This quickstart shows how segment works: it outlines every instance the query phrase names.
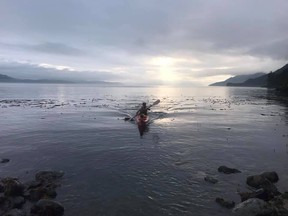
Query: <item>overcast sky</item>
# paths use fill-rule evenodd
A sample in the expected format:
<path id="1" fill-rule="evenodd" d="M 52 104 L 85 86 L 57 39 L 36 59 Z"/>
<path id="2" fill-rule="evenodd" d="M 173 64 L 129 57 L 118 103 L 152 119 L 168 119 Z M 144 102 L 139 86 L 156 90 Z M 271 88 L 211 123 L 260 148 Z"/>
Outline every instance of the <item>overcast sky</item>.
<path id="1" fill-rule="evenodd" d="M 205 85 L 228 78 L 233 75 L 274 71 L 288 62 L 288 0 L 153 0 L 54 0 L 45 1 L 37 0 L 0 0 L 0 73 L 21 78 L 78 78 L 90 80 L 97 80 L 128 82 L 142 82 L 172 84 L 178 83 Z"/>

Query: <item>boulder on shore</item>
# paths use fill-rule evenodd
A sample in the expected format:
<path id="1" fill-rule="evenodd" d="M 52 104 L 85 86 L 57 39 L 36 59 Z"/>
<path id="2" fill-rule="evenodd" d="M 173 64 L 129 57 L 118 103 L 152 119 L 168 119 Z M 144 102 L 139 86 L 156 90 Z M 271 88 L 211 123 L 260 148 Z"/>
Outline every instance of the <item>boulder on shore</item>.
<path id="1" fill-rule="evenodd" d="M 46 171 L 40 171 L 35 175 L 36 181 L 30 181 L 25 184 L 21 183 L 17 178 L 8 177 L 0 179 L 0 215 L 7 216 L 62 216 L 64 213 L 64 207 L 60 203 L 50 200 L 55 198 L 57 196 L 56 189 L 59 185 L 58 180 L 63 176 L 64 172 Z"/>
<path id="2" fill-rule="evenodd" d="M 276 210 L 272 207 L 266 202 L 260 199 L 256 198 L 251 198 L 253 199 L 249 199 L 235 206 L 235 207 L 233 210 L 236 216 L 247 216 L 266 215 L 273 215 L 273 212 Z"/>
<path id="3" fill-rule="evenodd" d="M 5 196 L 22 196 L 24 191 L 24 185 L 16 178 L 12 178 L 8 177 L 1 180 L 2 184 L 3 182 L 4 188 L 4 192 Z"/>
<path id="4" fill-rule="evenodd" d="M 277 173 L 275 172 L 265 172 L 259 175 L 254 175 L 247 177 L 246 183 L 250 186 L 256 188 L 261 188 L 266 185 L 271 185 L 269 184 L 278 182 L 279 178 Z"/>
<path id="5" fill-rule="evenodd" d="M 277 182 L 279 179 L 279 178 L 276 172 L 265 172 L 259 175 L 255 175 L 247 177 L 246 181 L 247 185 L 248 185 L 259 190 L 256 191 L 259 193 L 250 193 L 248 197 L 247 195 L 246 197 L 247 193 L 241 196 L 242 200 L 246 199 L 243 197 L 251 198 L 253 197 L 258 198 L 263 200 L 268 201 L 281 194 L 273 183 Z"/>
<path id="6" fill-rule="evenodd" d="M 2 216 L 26 216 L 25 212 L 19 209 L 14 209 L 10 210 L 6 213 Z"/>
<path id="7" fill-rule="evenodd" d="M 44 199 L 40 199 L 31 209 L 31 216 L 63 216 L 64 214 L 64 207 L 59 203 L 55 201 Z"/>
<path id="8" fill-rule="evenodd" d="M 36 173 L 35 178 L 36 181 L 45 183 L 54 182 L 58 180 L 63 177 L 64 173 L 65 172 L 59 171 L 38 171 L 40 172 Z"/>
<path id="9" fill-rule="evenodd" d="M 277 183 L 279 180 L 278 174 L 274 171 L 270 172 L 265 172 L 259 175 L 267 179 L 272 183 Z"/>

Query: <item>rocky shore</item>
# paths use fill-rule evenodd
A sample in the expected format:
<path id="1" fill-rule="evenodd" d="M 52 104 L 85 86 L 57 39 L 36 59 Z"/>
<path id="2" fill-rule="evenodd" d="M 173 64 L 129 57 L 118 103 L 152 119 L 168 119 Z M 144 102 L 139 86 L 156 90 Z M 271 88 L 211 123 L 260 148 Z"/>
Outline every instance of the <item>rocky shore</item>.
<path id="1" fill-rule="evenodd" d="M 247 187 L 249 191 L 238 192 L 242 202 L 237 204 L 233 201 L 227 200 L 221 197 L 217 197 L 214 201 L 224 208 L 231 209 L 235 216 L 288 216 L 288 192 L 280 193 L 275 183 L 279 182 L 279 177 L 277 173 L 273 171 L 268 172 L 264 172 L 260 174 L 248 176 L 246 180 Z M 217 171 L 226 174 L 233 174 L 242 173 L 238 169 L 230 168 L 225 166 L 220 166 Z M 204 179 L 206 181 L 214 184 L 219 181 L 215 178 L 207 175 Z"/>
<path id="2" fill-rule="evenodd" d="M 0 178 L 0 215 L 3 216 L 60 216 L 64 215 L 64 207 L 60 203 L 53 200 L 57 195 L 56 188 L 60 186 L 60 180 L 64 174 L 63 172 L 51 171 L 41 171 L 36 173 L 35 180 L 23 183 L 19 179 L 10 177 Z"/>

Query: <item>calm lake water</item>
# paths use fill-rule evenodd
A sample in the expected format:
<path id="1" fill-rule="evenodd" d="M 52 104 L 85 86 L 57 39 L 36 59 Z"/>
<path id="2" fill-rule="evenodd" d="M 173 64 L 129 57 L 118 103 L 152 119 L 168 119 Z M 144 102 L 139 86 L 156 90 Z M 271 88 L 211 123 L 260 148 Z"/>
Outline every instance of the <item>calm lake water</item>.
<path id="1" fill-rule="evenodd" d="M 9 163 L 0 165 L 1 177 L 9 176 L 18 177 L 23 181 L 32 179 L 38 170 L 63 170 L 65 174 L 61 187 L 57 189 L 58 195 L 57 200 L 64 204 L 66 216 L 79 215 L 92 216 L 97 215 L 110 216 L 193 215 L 202 216 L 219 215 L 231 215 L 231 211 L 222 208 L 215 203 L 215 197 L 241 202 L 237 191 L 247 191 L 245 183 L 247 176 L 266 171 L 277 171 L 281 180 L 277 184 L 280 191 L 288 191 L 288 174 L 287 170 L 288 154 L 288 109 L 287 100 L 275 96 L 266 89 L 258 88 L 237 88 L 215 87 L 184 88 L 160 87 L 147 88 L 131 87 L 97 87 L 90 85 L 20 84 L 0 84 L 0 158 L 12 159 Z M 134 115 L 141 102 L 145 101 L 151 104 L 159 98 L 162 102 L 152 108 L 150 114 L 151 121 L 144 136 L 140 137 L 138 129 L 133 121 L 124 121 L 123 118 Z M 218 173 L 217 168 L 222 165 L 239 169 L 243 173 L 228 175 Z M 220 180 L 216 185 L 203 181 L 206 175 L 212 176 Z"/>

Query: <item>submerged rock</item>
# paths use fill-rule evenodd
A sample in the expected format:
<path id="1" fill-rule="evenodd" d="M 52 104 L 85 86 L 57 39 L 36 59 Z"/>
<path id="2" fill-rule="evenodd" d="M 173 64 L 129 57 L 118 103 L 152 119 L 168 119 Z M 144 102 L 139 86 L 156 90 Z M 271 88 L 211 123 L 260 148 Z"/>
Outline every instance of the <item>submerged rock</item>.
<path id="1" fill-rule="evenodd" d="M 0 215 L 5 216 L 62 216 L 64 213 L 64 209 L 62 205 L 57 202 L 48 199 L 53 199 L 57 196 L 56 189 L 59 185 L 56 181 L 63 176 L 64 172 L 46 171 L 42 171 L 37 173 L 35 177 L 37 181 L 31 181 L 25 184 L 23 184 L 16 178 L 7 177 L 0 180 L 0 193 L 2 193 L 0 197 Z"/>
<path id="2" fill-rule="evenodd" d="M 260 175 L 255 175 L 247 177 L 246 182 L 246 184 L 252 187 L 259 189 L 264 185 L 270 184 L 271 182 L 264 177 Z"/>
<path id="3" fill-rule="evenodd" d="M 4 185 L 1 181 L 0 183 L 0 193 L 3 193 L 5 189 Z"/>
<path id="4" fill-rule="evenodd" d="M 59 203 L 55 201 L 44 199 L 40 200 L 31 208 L 31 216 L 62 216 L 64 213 L 64 207 Z"/>
<path id="5" fill-rule="evenodd" d="M 9 197 L 9 199 L 8 199 L 10 203 L 11 208 L 18 208 L 18 209 L 22 207 L 25 202 L 25 201 L 24 197 L 20 196 L 16 196 L 14 197 Z"/>
<path id="6" fill-rule="evenodd" d="M 266 202 L 260 199 L 254 198 L 250 199 L 249 199 L 237 205 L 236 206 L 233 210 L 236 216 L 247 216 L 266 215 L 273 215 L 273 213 L 275 210 Z"/>
<path id="7" fill-rule="evenodd" d="M 14 178 L 7 177 L 7 178 L 2 179 L 1 182 L 3 183 L 4 187 L 4 192 L 5 196 L 22 196 L 24 191 L 24 186 L 18 179 Z"/>
<path id="8" fill-rule="evenodd" d="M 242 172 L 240 171 L 239 170 L 234 168 L 230 168 L 226 166 L 221 166 L 218 168 L 218 172 L 221 172 L 225 174 L 240 173 Z"/>
<path id="9" fill-rule="evenodd" d="M 215 184 L 219 181 L 217 179 L 210 176 L 206 176 L 205 175 L 204 180 L 213 184 Z"/>
<path id="10" fill-rule="evenodd" d="M 275 183 L 279 181 L 279 179 L 278 174 L 274 171 L 270 172 L 265 172 L 261 174 L 260 175 L 265 178 L 269 180 L 271 183 Z"/>
<path id="11" fill-rule="evenodd" d="M 11 160 L 10 159 L 4 158 L 5 159 L 1 159 L 0 162 L 1 163 L 7 163 Z"/>
<path id="12" fill-rule="evenodd" d="M 280 194 L 280 192 L 274 190 L 264 189 L 262 188 L 254 192 L 245 192 L 239 193 L 242 202 L 247 200 L 251 198 L 257 198 L 265 201 L 269 201 L 275 197 L 276 196 Z"/>
<path id="13" fill-rule="evenodd" d="M 274 183 L 278 182 L 279 178 L 277 173 L 275 172 L 265 172 L 259 175 L 255 175 L 247 177 L 246 183 L 250 186 L 256 188 L 260 188 L 266 185 L 269 185 L 270 183 Z"/>
<path id="14" fill-rule="evenodd" d="M 2 216 L 26 216 L 25 212 L 19 209 L 14 209 L 10 210 L 6 213 Z"/>
<path id="15" fill-rule="evenodd" d="M 247 177 L 246 184 L 257 189 L 262 189 L 257 191 L 261 191 L 261 193 L 256 194 L 254 197 L 268 201 L 281 194 L 273 183 L 278 181 L 280 179 L 279 178 L 276 172 L 265 172 L 259 175 L 255 175 Z"/>
<path id="16" fill-rule="evenodd" d="M 3 196 L 0 196 L 0 215 L 2 215 L 9 210 L 11 205 L 10 204 L 9 199 L 8 201 L 7 197 Z"/>
<path id="17" fill-rule="evenodd" d="M 42 182 L 46 183 L 53 182 L 63 177 L 64 173 L 65 172 L 59 171 L 38 171 L 40 172 L 36 173 L 35 177 L 36 181 Z"/>
<path id="18" fill-rule="evenodd" d="M 277 214 L 278 212 L 277 216 L 287 216 L 288 214 L 288 201 L 287 192 L 285 192 L 285 193 L 278 196 L 274 198 L 270 201 L 269 202 L 271 205 L 277 209 Z"/>
<path id="19" fill-rule="evenodd" d="M 217 198 L 215 199 L 216 203 L 217 203 L 221 206 L 225 208 L 230 209 L 234 208 L 235 204 L 235 202 L 233 201 L 227 201 L 222 198 Z"/>
<path id="20" fill-rule="evenodd" d="M 34 202 L 39 200 L 43 198 L 56 198 L 57 194 L 55 188 L 57 187 L 49 186 L 39 186 L 41 187 L 34 188 L 29 190 L 29 199 Z"/>

